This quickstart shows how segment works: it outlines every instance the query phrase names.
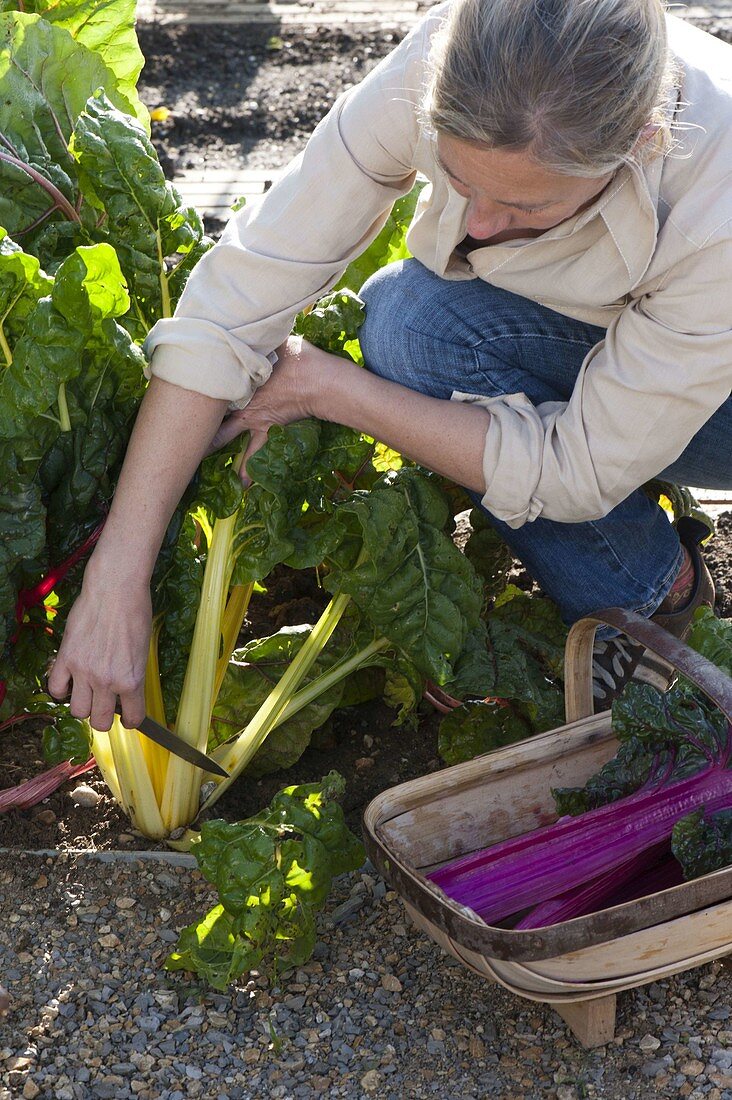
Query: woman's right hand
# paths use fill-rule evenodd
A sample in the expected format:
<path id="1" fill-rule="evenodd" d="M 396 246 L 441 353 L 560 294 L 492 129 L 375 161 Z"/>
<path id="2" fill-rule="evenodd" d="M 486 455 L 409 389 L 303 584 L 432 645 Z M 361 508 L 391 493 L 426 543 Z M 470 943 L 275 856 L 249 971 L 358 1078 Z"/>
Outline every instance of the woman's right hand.
<path id="1" fill-rule="evenodd" d="M 149 584 L 128 581 L 120 586 L 111 570 L 106 568 L 92 557 L 87 568 L 81 592 L 70 611 L 59 651 L 48 679 L 49 693 L 57 699 L 66 699 L 70 693 L 70 712 L 75 718 L 89 718 L 93 729 L 108 730 L 112 724 L 118 697 L 121 702 L 124 726 L 135 729 L 145 715 L 144 681 L 151 629 L 152 612 Z"/>

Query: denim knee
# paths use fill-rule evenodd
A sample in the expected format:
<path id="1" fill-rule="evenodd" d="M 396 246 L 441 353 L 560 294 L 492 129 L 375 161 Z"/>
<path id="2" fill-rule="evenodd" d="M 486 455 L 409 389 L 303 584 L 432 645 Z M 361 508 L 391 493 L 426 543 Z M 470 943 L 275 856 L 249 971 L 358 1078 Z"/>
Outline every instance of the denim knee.
<path id="1" fill-rule="evenodd" d="M 477 369 L 477 353 L 469 341 L 462 342 L 459 334 L 445 332 L 456 284 L 440 278 L 413 258 L 387 265 L 367 280 L 359 293 L 366 306 L 366 318 L 358 335 L 366 366 L 374 373 L 422 393 L 445 399 L 449 398 L 454 390 L 466 388 Z"/>
<path id="2" fill-rule="evenodd" d="M 366 317 L 359 333 L 359 340 L 365 363 L 368 369 L 381 376 L 407 385 L 408 371 L 404 371 L 404 332 L 408 302 L 415 294 L 414 284 L 418 281 L 416 268 L 424 269 L 415 261 L 397 261 L 380 269 L 365 282 L 359 293 L 366 306 Z"/>

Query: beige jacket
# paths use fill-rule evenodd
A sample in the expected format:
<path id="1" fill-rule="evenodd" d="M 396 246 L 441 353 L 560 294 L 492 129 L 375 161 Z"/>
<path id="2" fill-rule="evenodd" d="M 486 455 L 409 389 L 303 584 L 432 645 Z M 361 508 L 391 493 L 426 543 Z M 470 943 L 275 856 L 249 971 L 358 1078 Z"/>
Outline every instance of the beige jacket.
<path id="1" fill-rule="evenodd" d="M 328 290 L 379 230 L 394 200 L 411 188 L 416 170 L 428 179 L 407 240 L 412 253 L 432 271 L 447 279 L 481 278 L 570 316 L 607 327 L 607 337 L 587 355 L 569 402 L 533 406 L 522 393 L 490 398 L 455 393 L 453 399 L 478 401 L 492 412 L 484 454 L 485 507 L 515 528 L 539 516 L 572 523 L 602 517 L 633 490 L 671 464 L 730 393 L 732 381 L 732 48 L 679 20 L 669 18 L 671 45 L 681 65 L 682 80 L 676 112 L 680 148 L 641 167 L 623 167 L 591 207 L 537 238 L 478 248 L 463 259 L 455 250 L 465 235 L 466 200 L 453 190 L 436 162 L 434 141 L 418 124 L 417 107 L 424 84 L 429 44 L 446 8 L 435 8 L 363 82 L 343 95 L 316 129 L 308 145 L 264 198 L 233 216 L 219 244 L 195 267 L 174 317 L 157 322 L 145 343 L 153 375 L 243 407 L 270 374 L 273 349 L 287 336 L 296 312 Z"/>

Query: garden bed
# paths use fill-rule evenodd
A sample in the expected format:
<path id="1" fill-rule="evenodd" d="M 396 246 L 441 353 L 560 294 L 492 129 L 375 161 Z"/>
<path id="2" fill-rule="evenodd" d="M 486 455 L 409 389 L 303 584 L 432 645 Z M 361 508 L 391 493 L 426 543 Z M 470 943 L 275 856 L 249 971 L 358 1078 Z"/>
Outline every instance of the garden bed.
<path id="1" fill-rule="evenodd" d="M 259 811 L 281 787 L 293 783 L 316 781 L 334 767 L 348 780 L 344 804 L 348 825 L 358 832 L 363 808 L 376 794 L 390 786 L 445 766 L 437 754 L 437 730 L 440 717 L 428 703 L 421 703 L 417 725 L 394 727 L 394 712 L 380 700 L 337 711 L 315 735 L 312 744 L 294 767 L 256 781 L 240 780 L 217 805 L 216 814 L 233 821 Z M 34 809 L 0 815 L 0 846 L 28 849 L 67 848 L 144 848 L 156 845 L 130 832 L 129 822 L 114 803 L 100 775 L 95 771 L 65 786 Z M 313 574 L 279 569 L 267 593 L 255 598 L 240 641 L 269 634 L 284 625 L 313 621 L 325 602 Z M 39 720 L 19 725 L 4 735 L 4 787 L 16 784 L 42 770 Z M 717 534 L 704 553 L 717 585 L 717 613 L 732 618 L 732 511 L 719 518 Z M 74 805 L 68 794 L 80 781 L 90 784 L 102 799 L 91 809 Z M 531 581 L 518 566 L 512 579 L 528 587 Z"/>

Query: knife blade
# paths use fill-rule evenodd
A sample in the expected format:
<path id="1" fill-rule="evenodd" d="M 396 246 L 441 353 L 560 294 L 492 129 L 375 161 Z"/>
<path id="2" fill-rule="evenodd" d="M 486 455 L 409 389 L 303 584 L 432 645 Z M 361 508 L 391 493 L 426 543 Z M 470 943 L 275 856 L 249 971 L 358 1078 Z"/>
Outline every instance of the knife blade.
<path id="1" fill-rule="evenodd" d="M 218 775 L 224 778 L 228 778 L 229 774 L 224 768 L 211 758 L 185 741 L 181 737 L 148 716 L 143 719 L 136 727 L 140 732 L 167 750 L 206 772 Z M 121 713 L 121 709 L 118 705 L 116 713 Z"/>

